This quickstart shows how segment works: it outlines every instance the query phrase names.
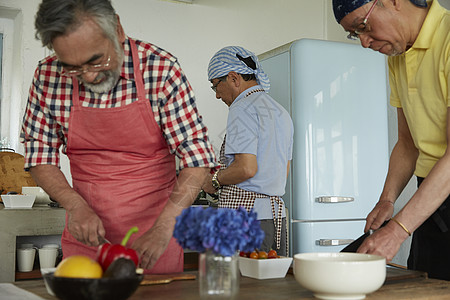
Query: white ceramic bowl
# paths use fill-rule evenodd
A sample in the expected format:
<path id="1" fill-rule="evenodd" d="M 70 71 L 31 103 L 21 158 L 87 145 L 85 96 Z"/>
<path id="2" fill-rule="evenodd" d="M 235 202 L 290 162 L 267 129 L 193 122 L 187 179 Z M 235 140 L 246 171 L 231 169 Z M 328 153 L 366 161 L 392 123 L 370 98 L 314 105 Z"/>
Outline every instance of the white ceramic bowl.
<path id="1" fill-rule="evenodd" d="M 27 195 L 35 195 L 36 197 L 34 205 L 46 205 L 51 202 L 49 195 L 40 187 L 22 187 L 22 194 Z"/>
<path id="2" fill-rule="evenodd" d="M 16 195 L 1 195 L 2 200 L 4 204 L 5 208 L 21 209 L 28 208 L 32 208 L 36 196 L 34 195 L 20 195 L 14 194 Z"/>
<path id="3" fill-rule="evenodd" d="M 239 257 L 239 268 L 242 275 L 243 276 L 259 279 L 284 278 L 290 266 L 292 261 L 292 257 L 284 257 L 269 259 L 254 259 L 243 257 Z"/>
<path id="4" fill-rule="evenodd" d="M 297 281 L 305 288 L 312 291 L 315 297 L 322 299 L 364 299 L 366 294 L 372 293 L 380 288 L 384 283 L 386 276 L 386 262 L 384 257 L 373 255 L 354 253 L 301 253 L 294 255 L 294 275 Z"/>

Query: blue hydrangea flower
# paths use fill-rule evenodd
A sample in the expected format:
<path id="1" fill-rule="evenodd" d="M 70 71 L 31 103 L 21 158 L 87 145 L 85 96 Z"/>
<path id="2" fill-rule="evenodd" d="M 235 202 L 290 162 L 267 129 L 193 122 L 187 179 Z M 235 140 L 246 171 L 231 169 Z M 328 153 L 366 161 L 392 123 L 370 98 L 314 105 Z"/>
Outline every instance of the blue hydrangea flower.
<path id="1" fill-rule="evenodd" d="M 260 247 L 264 238 L 264 233 L 260 226 L 260 222 L 257 218 L 257 214 L 253 211 L 249 212 L 244 208 L 234 209 L 220 208 L 218 209 L 209 207 L 205 209 L 201 207 L 190 207 L 182 211 L 181 215 L 176 218 L 176 223 L 173 235 L 184 249 L 188 249 L 200 252 L 205 252 L 208 248 L 217 254 L 225 256 L 231 256 L 239 250 L 248 252 Z"/>

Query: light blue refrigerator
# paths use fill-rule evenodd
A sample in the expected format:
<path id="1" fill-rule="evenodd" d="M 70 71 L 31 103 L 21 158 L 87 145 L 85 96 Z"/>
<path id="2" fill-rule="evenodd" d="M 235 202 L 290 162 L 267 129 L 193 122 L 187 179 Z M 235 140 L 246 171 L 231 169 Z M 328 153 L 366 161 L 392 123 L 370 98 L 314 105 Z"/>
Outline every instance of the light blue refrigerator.
<path id="1" fill-rule="evenodd" d="M 288 209 L 290 255 L 303 252 L 338 252 L 363 233 L 366 217 L 379 198 L 387 172 L 389 155 L 387 109 L 388 101 L 386 61 L 383 55 L 354 44 L 308 39 L 301 39 L 260 55 L 261 65 L 272 81 L 269 94 L 290 112 L 294 125 L 294 143 L 293 158 L 285 194 L 283 198 Z"/>

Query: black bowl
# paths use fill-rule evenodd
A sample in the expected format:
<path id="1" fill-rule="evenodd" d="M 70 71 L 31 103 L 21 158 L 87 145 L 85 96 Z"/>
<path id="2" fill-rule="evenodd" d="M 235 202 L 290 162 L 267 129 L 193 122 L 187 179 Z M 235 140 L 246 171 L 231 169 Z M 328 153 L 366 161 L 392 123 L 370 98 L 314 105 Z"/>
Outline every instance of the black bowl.
<path id="1" fill-rule="evenodd" d="M 54 277 L 53 273 L 43 274 L 44 279 L 57 298 L 64 300 L 124 300 L 131 296 L 135 292 L 143 278 L 143 275 L 137 275 L 134 277 L 121 279 L 111 278 L 88 279 L 82 278 Z"/>

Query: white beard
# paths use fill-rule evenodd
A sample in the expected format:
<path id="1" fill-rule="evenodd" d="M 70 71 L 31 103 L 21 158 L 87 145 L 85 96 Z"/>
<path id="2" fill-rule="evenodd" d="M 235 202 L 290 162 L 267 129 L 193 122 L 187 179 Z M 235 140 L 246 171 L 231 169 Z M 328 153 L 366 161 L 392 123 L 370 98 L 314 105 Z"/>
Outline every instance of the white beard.
<path id="1" fill-rule="evenodd" d="M 114 71 L 108 70 L 107 71 L 103 71 L 99 73 L 96 79 L 93 83 L 85 82 L 81 76 L 78 78 L 84 85 L 84 86 L 90 90 L 95 93 L 105 93 L 111 91 L 112 89 L 117 83 L 119 79 L 120 75 L 120 71 L 118 70 Z M 95 84 L 96 81 L 104 78 L 107 78 L 99 84 Z"/>
<path id="2" fill-rule="evenodd" d="M 106 70 L 99 73 L 94 81 L 90 83 L 85 81 L 81 76 L 78 76 L 79 81 L 80 81 L 90 90 L 95 93 L 105 93 L 111 91 L 117 83 L 119 81 L 122 65 L 124 61 L 124 54 L 122 46 L 119 44 L 118 40 L 113 40 L 114 48 L 117 55 L 118 63 L 118 67 L 114 70 Z M 102 80 L 103 78 L 107 78 L 100 83 L 94 83 Z"/>

